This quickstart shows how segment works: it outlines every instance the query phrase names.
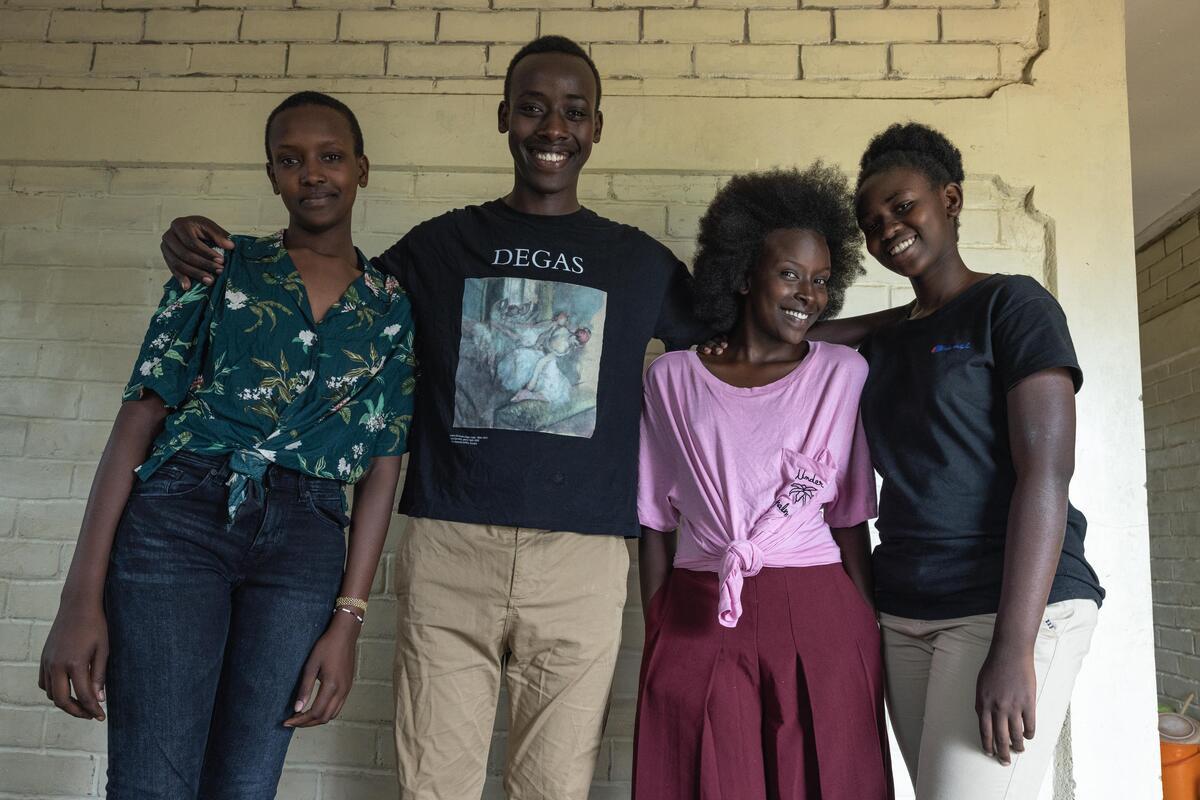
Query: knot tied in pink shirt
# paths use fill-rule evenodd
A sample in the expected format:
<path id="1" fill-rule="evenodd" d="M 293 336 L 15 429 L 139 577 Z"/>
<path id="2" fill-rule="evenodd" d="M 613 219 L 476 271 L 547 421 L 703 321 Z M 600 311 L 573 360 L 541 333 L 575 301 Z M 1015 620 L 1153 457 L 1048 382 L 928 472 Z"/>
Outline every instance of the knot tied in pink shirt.
<path id="1" fill-rule="evenodd" d="M 675 559 L 675 567 L 717 572 L 719 580 L 718 621 L 723 627 L 735 628 L 743 612 L 741 596 L 745 578 L 753 577 L 765 568 L 840 562 L 840 555 L 823 514 L 824 506 L 835 498 L 838 472 L 827 450 L 822 449 L 815 460 L 800 452 L 783 450 L 779 460 L 775 492 L 760 496 L 760 514 L 744 534 L 723 532 L 717 540 L 685 517 L 680 528 L 692 534 L 682 542 Z M 682 546 L 688 540 L 695 548 Z"/>
<path id="2" fill-rule="evenodd" d="M 805 567 L 839 563 L 842 556 L 830 529 L 856 526 L 875 514 L 874 475 L 856 407 L 867 372 L 865 360 L 850 348 L 813 341 L 807 356 L 789 375 L 763 387 L 735 387 L 720 380 L 691 351 L 671 352 L 654 361 L 646 375 L 640 444 L 638 512 L 642 525 L 654 531 L 679 531 L 674 567 L 716 573 L 719 581 L 717 620 L 722 627 L 735 628 L 743 612 L 741 597 L 745 582 L 765 568 Z"/>
<path id="3" fill-rule="evenodd" d="M 764 553 L 754 542 L 747 540 L 735 540 L 728 545 L 721 563 L 719 574 L 720 585 L 718 613 L 718 620 L 721 625 L 727 627 L 735 627 L 742 613 L 741 593 L 745 577 L 752 577 L 758 574 L 764 565 Z"/>

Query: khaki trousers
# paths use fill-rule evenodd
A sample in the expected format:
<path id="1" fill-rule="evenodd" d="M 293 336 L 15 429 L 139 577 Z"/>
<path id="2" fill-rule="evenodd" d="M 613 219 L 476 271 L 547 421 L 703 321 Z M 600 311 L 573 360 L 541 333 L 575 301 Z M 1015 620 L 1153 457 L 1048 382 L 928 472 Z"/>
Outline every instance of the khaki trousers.
<path id="1" fill-rule="evenodd" d="M 597 757 L 619 643 L 628 572 L 628 553 L 623 538 L 412 518 L 397 550 L 395 572 L 398 600 L 397 646 L 394 675 L 397 764 L 401 800 L 473 800 L 481 796 L 502 674 L 511 702 L 504 787 L 511 800 L 585 800 Z"/>
<path id="2" fill-rule="evenodd" d="M 915 620 L 881 613 L 888 703 L 896 738 L 920 800 L 1036 800 L 1053 754 L 1069 705 L 1073 685 L 1097 622 L 1097 605 L 1090 600 L 1070 600 L 1048 605 L 1036 642 L 1034 658 L 1037 683 L 1036 738 L 1025 741 L 1025 753 L 1013 753 L 1010 767 L 982 753 L 975 705 L 976 679 L 990 647 L 996 614 L 989 614 L 942 620 Z"/>

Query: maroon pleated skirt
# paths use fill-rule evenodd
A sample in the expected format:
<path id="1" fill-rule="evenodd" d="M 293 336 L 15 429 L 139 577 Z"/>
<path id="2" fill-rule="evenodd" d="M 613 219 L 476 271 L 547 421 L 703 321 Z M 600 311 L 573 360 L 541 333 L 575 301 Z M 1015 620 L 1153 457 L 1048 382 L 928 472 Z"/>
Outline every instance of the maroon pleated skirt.
<path id="1" fill-rule="evenodd" d="M 718 575 L 676 568 L 650 602 L 640 684 L 634 751 L 633 798 L 642 800 L 890 800 L 894 795 L 883 706 L 883 672 L 879 629 L 873 614 L 839 564 L 813 567 L 767 568 L 745 581 L 742 593 L 743 615 L 734 629 L 717 624 Z"/>

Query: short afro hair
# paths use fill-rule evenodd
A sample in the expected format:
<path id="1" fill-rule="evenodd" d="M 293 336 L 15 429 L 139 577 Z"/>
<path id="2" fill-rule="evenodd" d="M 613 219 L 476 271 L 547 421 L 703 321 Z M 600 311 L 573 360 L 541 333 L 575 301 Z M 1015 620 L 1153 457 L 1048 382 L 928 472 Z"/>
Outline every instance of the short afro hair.
<path id="1" fill-rule="evenodd" d="M 716 194 L 700 222 L 693 289 L 696 315 L 719 332 L 728 332 L 736 322 L 740 307 L 739 292 L 761 256 L 767 236 L 778 229 L 806 229 L 823 236 L 831 255 L 831 274 L 827 285 L 828 301 L 821 318 L 835 317 L 843 305 L 846 289 L 865 272 L 862 262 L 861 240 L 847 179 L 840 170 L 817 161 L 806 169 L 781 169 L 735 176 Z"/>
<path id="2" fill-rule="evenodd" d="M 595 80 L 596 92 L 595 108 L 599 109 L 601 96 L 601 81 L 599 73 L 592 59 L 582 47 L 574 41 L 566 37 L 558 35 L 544 35 L 526 44 L 510 60 L 505 76 L 503 89 L 504 99 L 508 100 L 511 87 L 511 78 L 517 64 L 527 56 L 542 53 L 561 53 L 580 58 L 587 64 Z"/>
<path id="3" fill-rule="evenodd" d="M 934 128 L 914 122 L 903 124 L 894 124 L 872 139 L 861 159 L 857 185 L 859 189 L 869 177 L 894 167 L 908 167 L 922 172 L 934 186 L 939 188 L 951 183 L 961 184 L 965 178 L 961 153 L 944 134 Z"/>
<path id="4" fill-rule="evenodd" d="M 303 91 L 291 95 L 272 110 L 267 119 L 264 136 L 264 144 L 268 161 L 271 161 L 270 136 L 272 123 L 280 113 L 290 109 L 307 106 L 322 106 L 336 111 L 346 118 L 350 126 L 354 142 L 355 156 L 364 155 L 364 139 L 360 125 L 355 115 L 347 105 L 329 95 L 314 91 Z"/>

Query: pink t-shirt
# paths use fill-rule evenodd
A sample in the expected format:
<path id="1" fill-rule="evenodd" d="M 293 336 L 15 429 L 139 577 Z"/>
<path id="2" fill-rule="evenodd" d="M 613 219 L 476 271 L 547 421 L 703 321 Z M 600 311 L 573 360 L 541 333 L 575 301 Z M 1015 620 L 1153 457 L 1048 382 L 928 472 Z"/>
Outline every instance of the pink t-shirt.
<path id="1" fill-rule="evenodd" d="M 851 527 L 876 516 L 875 480 L 858 412 L 860 394 L 867 375 L 867 362 L 851 348 L 813 341 L 808 355 L 790 374 L 766 386 L 739 389 L 718 379 L 692 351 L 671 352 L 655 360 L 645 376 L 640 443 L 638 512 L 642 526 L 663 531 L 680 530 L 674 566 L 719 573 L 721 584 L 718 620 L 725 627 L 734 627 L 741 614 L 740 596 L 743 578 L 755 575 L 764 567 L 798 567 L 840 563 L 841 555 L 829 527 Z"/>

